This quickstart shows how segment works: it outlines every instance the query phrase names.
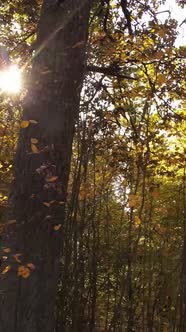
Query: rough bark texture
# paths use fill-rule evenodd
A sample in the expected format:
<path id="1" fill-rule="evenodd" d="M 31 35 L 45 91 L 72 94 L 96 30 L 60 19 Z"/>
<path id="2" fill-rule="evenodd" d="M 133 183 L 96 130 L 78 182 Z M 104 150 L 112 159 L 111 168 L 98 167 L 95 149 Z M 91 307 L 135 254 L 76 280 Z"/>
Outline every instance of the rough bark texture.
<path id="1" fill-rule="evenodd" d="M 53 332 L 55 324 L 55 303 L 61 243 L 61 237 L 62 227 L 55 231 L 55 225 L 59 226 L 63 223 L 64 215 L 64 203 L 66 199 L 68 178 L 69 174 L 74 125 L 78 114 L 80 93 L 84 73 L 85 55 L 85 49 L 87 37 L 90 0 L 67 0 L 61 1 L 45 0 L 42 8 L 40 21 L 38 27 L 38 33 L 29 90 L 23 106 L 23 118 L 27 121 L 31 120 L 28 127 L 21 129 L 15 160 L 15 179 L 13 184 L 9 202 L 10 208 L 9 219 L 16 219 L 15 223 L 8 223 L 3 242 L 3 248 L 11 248 L 11 253 L 3 253 L 8 257 L 2 267 L 10 266 L 10 271 L 1 275 L 0 296 L 0 332 Z M 31 274 L 27 279 L 17 275 L 19 266 L 33 263 L 36 270 L 30 270 Z M 20 253 L 20 256 L 13 256 Z"/>

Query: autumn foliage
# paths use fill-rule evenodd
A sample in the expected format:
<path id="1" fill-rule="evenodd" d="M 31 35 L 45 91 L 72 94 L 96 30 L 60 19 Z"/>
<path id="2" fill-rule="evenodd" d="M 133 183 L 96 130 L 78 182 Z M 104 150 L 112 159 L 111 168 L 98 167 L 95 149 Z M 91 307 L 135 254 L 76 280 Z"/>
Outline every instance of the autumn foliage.
<path id="1" fill-rule="evenodd" d="M 87 51 L 87 69 L 81 96 L 80 114 L 76 124 L 66 209 L 66 217 L 63 225 L 57 222 L 53 227 L 54 232 L 61 232 L 62 249 L 55 314 L 56 318 L 56 331 L 98 331 L 183 331 L 186 326 L 185 310 L 186 296 L 186 239 L 185 218 L 186 214 L 185 195 L 185 101 L 186 49 L 185 45 L 177 46 L 176 41 L 179 27 L 177 21 L 167 14 L 166 20 L 161 20 L 158 9 L 159 1 L 151 2 L 147 0 L 139 2 L 133 1 L 95 1 L 91 13 Z M 21 121 L 22 103 L 29 84 L 29 72 L 36 26 L 39 14 L 40 1 L 33 1 L 33 7 L 24 0 L 22 6 L 18 1 L 6 2 L 1 11 L 5 21 L 0 42 L 10 51 L 11 61 L 16 61 L 24 68 L 25 84 L 23 91 L 17 96 L 0 95 L 1 106 L 0 135 L 0 192 L 1 234 L 8 223 L 16 223 L 16 219 L 5 221 L 5 208 L 7 204 L 8 189 L 12 180 L 12 166 L 19 129 L 26 131 L 29 126 L 38 125 L 34 119 Z M 10 272 L 11 265 L 6 263 L 6 257 L 10 256 L 17 263 L 17 274 L 20 278 L 27 279 L 38 269 L 33 262 L 22 262 L 21 253 L 12 252 L 10 248 L 3 248 L 5 261 L 2 271 L 3 275 Z M 48 218 L 57 205 L 65 205 L 63 201 L 48 200 L 41 202 Z M 39 137 L 31 137 L 28 154 L 41 154 Z M 48 173 L 44 175 L 46 183 L 53 185 L 59 178 Z M 73 47 L 81 48 L 83 41 Z M 15 29 L 15 21 L 19 26 L 19 31 Z"/>

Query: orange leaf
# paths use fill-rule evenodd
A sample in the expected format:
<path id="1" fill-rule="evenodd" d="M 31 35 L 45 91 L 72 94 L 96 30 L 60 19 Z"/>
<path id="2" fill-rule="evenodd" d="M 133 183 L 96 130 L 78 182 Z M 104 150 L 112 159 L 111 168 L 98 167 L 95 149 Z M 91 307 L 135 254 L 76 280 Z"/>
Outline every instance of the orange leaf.
<path id="1" fill-rule="evenodd" d="M 26 121 L 22 121 L 20 125 L 21 128 L 27 128 L 29 126 L 30 122 L 25 120 Z"/>
<path id="2" fill-rule="evenodd" d="M 54 226 L 54 230 L 58 231 L 61 227 L 61 224 L 56 225 Z"/>
<path id="3" fill-rule="evenodd" d="M 38 153 L 38 149 L 36 145 L 35 144 L 31 144 L 31 149 L 33 153 Z"/>
<path id="4" fill-rule="evenodd" d="M 35 265 L 32 263 L 28 263 L 27 266 L 28 267 L 32 270 L 35 270 Z"/>
<path id="5" fill-rule="evenodd" d="M 30 275 L 30 269 L 27 267 L 23 265 L 18 267 L 18 273 L 17 271 L 18 276 L 20 276 L 24 278 L 28 278 Z"/>
<path id="6" fill-rule="evenodd" d="M 36 138 L 31 138 L 31 143 L 36 144 L 38 143 L 38 139 Z"/>
<path id="7" fill-rule="evenodd" d="M 53 176 L 45 179 L 47 180 L 45 181 L 50 182 L 55 182 L 58 178 L 58 176 Z"/>

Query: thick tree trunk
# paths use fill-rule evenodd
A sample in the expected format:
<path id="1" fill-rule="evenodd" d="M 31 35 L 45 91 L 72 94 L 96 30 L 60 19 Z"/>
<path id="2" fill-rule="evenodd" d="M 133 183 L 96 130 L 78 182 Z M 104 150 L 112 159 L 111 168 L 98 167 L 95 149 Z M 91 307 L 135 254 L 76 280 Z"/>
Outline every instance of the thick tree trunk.
<path id="1" fill-rule="evenodd" d="M 4 271 L 1 275 L 0 296 L 0 332 L 53 332 L 55 324 L 55 303 L 60 255 L 62 227 L 64 216 L 64 203 L 66 199 L 68 179 L 69 174 L 74 125 L 78 115 L 80 94 L 84 72 L 85 56 L 85 49 L 87 37 L 90 0 L 65 0 L 61 1 L 49 0 L 44 0 L 38 30 L 37 47 L 34 55 L 32 72 L 29 90 L 23 108 L 23 116 L 24 120 L 20 134 L 15 161 L 15 179 L 13 184 L 9 202 L 9 219 L 17 221 L 8 223 L 3 242 L 4 255 L 8 257 L 3 266 Z M 30 271 L 28 278 L 23 277 Z"/>

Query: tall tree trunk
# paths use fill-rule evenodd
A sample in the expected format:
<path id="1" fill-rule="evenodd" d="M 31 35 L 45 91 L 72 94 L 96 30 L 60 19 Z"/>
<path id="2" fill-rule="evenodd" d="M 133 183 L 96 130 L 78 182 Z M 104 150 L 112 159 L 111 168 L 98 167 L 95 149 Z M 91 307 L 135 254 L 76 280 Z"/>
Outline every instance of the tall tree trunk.
<path id="1" fill-rule="evenodd" d="M 61 233 L 64 216 L 64 203 L 66 198 L 73 137 L 75 121 L 78 115 L 80 94 L 84 74 L 85 50 L 87 38 L 90 0 L 65 0 L 61 1 L 49 0 L 44 0 L 39 25 L 29 90 L 23 106 L 23 120 L 18 145 L 15 160 L 15 179 L 13 184 L 9 201 L 9 219 L 17 221 L 8 223 L 3 242 L 4 255 L 8 256 L 3 266 L 0 294 L 0 332 L 53 332 L 55 323 L 55 304 L 61 243 Z"/>

